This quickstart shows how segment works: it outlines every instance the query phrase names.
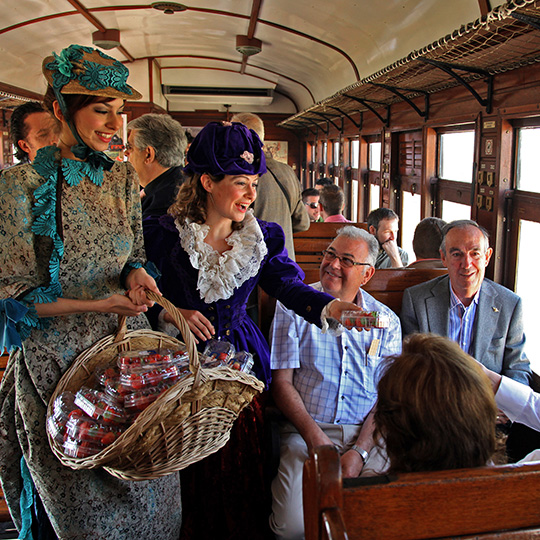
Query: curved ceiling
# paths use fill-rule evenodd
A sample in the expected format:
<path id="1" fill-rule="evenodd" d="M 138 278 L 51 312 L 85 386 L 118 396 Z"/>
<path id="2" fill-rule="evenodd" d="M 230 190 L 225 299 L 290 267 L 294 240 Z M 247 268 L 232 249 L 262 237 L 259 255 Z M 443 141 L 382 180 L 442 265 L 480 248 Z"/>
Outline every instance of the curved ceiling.
<path id="1" fill-rule="evenodd" d="M 168 14 L 153 8 L 151 3 L 135 0 L 128 4 L 114 0 L 18 0 L 3 10 L 0 32 L 0 91 L 29 96 L 44 93 L 44 83 L 41 74 L 41 60 L 52 51 L 59 51 L 72 43 L 92 45 L 92 32 L 114 29 L 120 30 L 120 47 L 108 51 L 113 57 L 126 62 L 132 74 L 130 81 L 143 95 L 143 100 L 152 101 L 168 110 L 223 109 L 224 105 L 232 105 L 234 110 L 294 114 L 363 79 L 471 21 L 504 2 L 496 0 L 341 0 L 192 0 L 184 11 Z M 235 49 L 238 34 L 262 40 L 262 52 L 252 56 L 244 56 Z M 163 93 L 161 85 L 192 88 L 182 94 Z M 206 88 L 204 96 L 194 96 L 201 87 Z"/>

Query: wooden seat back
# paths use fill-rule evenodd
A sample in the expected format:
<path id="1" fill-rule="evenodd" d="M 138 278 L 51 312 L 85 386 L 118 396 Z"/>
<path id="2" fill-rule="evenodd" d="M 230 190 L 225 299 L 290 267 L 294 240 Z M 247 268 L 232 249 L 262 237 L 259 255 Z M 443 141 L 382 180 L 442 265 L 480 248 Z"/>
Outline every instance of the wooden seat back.
<path id="1" fill-rule="evenodd" d="M 528 464 L 397 475 L 393 477 L 361 478 L 342 481 L 340 457 L 335 447 L 321 446 L 312 450 L 304 466 L 303 491 L 306 540 L 386 539 L 399 540 L 447 538 L 511 539 L 540 538 L 540 462 Z"/>
<path id="2" fill-rule="evenodd" d="M 322 251 L 327 248 L 336 236 L 338 230 L 346 225 L 352 225 L 367 230 L 367 223 L 318 223 L 316 222 L 311 224 L 308 230 L 295 233 L 293 237 L 296 261 L 303 270 L 305 264 L 312 265 L 318 268 L 322 259 Z"/>
<path id="3" fill-rule="evenodd" d="M 409 268 L 392 268 L 390 269 L 380 269 L 376 270 L 373 276 L 362 288 L 376 299 L 391 308 L 395 313 L 399 315 L 404 290 L 408 288 L 446 274 L 447 268 L 425 268 L 421 269 Z M 304 282 L 309 284 L 319 281 L 319 266 L 315 267 L 304 269 L 305 277 Z"/>

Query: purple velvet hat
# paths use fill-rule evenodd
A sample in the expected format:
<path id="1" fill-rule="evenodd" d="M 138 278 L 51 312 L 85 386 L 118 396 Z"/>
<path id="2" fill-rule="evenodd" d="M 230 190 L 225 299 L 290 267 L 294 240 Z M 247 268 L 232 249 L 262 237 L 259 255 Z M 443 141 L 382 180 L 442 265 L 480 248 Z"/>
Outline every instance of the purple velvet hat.
<path id="1" fill-rule="evenodd" d="M 211 122 L 202 129 L 193 141 L 188 151 L 187 158 L 188 164 L 184 170 L 188 173 L 208 173 L 215 176 L 223 174 L 228 175 L 244 174 L 249 175 L 263 174 L 267 171 L 265 157 L 262 151 L 262 144 L 257 134 L 240 123 L 229 123 Z"/>

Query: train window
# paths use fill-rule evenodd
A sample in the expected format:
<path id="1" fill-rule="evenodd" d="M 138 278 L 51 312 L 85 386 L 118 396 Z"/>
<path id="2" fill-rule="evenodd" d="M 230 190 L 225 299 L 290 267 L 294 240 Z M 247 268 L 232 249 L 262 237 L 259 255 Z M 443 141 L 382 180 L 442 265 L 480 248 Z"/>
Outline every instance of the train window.
<path id="1" fill-rule="evenodd" d="M 532 352 L 540 350 L 540 335 L 537 328 L 537 314 L 540 301 L 540 293 L 537 284 L 537 278 L 538 268 L 536 251 L 530 247 L 535 245 L 540 235 L 540 223 L 526 220 L 519 220 L 519 232 L 516 275 L 516 292 L 523 300 L 523 319 L 524 329 L 527 339 L 526 351 L 529 357 L 533 371 L 540 373 L 540 357 Z"/>
<path id="2" fill-rule="evenodd" d="M 416 259 L 412 245 L 414 231 L 421 218 L 421 197 L 417 194 L 415 195 L 407 191 L 403 191 L 402 196 L 402 215 L 400 227 L 401 229 L 401 246 L 409 253 L 409 261 L 411 262 Z"/>
<path id="3" fill-rule="evenodd" d="M 327 159 L 328 145 L 326 141 L 323 143 L 322 152 L 323 164 L 326 165 L 327 163 Z"/>
<path id="4" fill-rule="evenodd" d="M 468 205 L 458 203 L 447 200 L 442 200 L 442 219 L 448 222 L 460 219 L 471 219 L 471 207 Z"/>
<path id="5" fill-rule="evenodd" d="M 360 143 L 358 139 L 354 139 L 352 140 L 351 141 L 351 153 L 350 158 L 351 168 L 354 169 L 358 169 L 359 167 L 359 159 Z"/>
<path id="6" fill-rule="evenodd" d="M 340 142 L 336 140 L 333 144 L 333 158 L 334 172 L 333 176 L 334 182 L 338 183 L 339 179 L 339 175 L 340 155 Z"/>
<path id="7" fill-rule="evenodd" d="M 356 180 L 352 180 L 351 189 L 351 199 L 352 204 L 351 211 L 351 221 L 358 222 L 358 188 L 359 182 Z"/>
<path id="8" fill-rule="evenodd" d="M 474 131 L 456 131 L 443 133 L 439 134 L 439 178 L 449 180 L 472 183 L 474 155 L 474 140 L 475 136 Z"/>
<path id="9" fill-rule="evenodd" d="M 379 208 L 380 204 L 380 186 L 376 184 L 371 184 L 370 187 L 370 205 L 369 210 L 370 212 L 375 209 Z"/>
<path id="10" fill-rule="evenodd" d="M 419 194 L 421 182 L 421 175 L 423 159 L 423 137 L 422 130 L 417 130 L 413 131 L 399 133 L 397 138 L 398 142 L 399 167 L 398 171 L 401 187 L 401 246 L 409 253 L 409 257 L 411 261 L 415 259 L 412 247 L 412 239 L 415 228 L 421 218 L 421 197 Z M 390 153 L 385 148 L 385 154 Z M 384 146 L 388 146 L 387 142 Z"/>
<path id="11" fill-rule="evenodd" d="M 540 154 L 537 149 L 540 148 L 540 127 L 525 127 L 517 130 L 517 160 L 516 173 L 517 189 L 531 192 L 540 193 L 539 171 L 540 169 Z"/>
<path id="12" fill-rule="evenodd" d="M 368 167 L 369 171 L 375 171 L 380 172 L 381 168 L 381 148 L 382 146 L 380 142 L 373 142 L 369 144 L 369 158 Z"/>

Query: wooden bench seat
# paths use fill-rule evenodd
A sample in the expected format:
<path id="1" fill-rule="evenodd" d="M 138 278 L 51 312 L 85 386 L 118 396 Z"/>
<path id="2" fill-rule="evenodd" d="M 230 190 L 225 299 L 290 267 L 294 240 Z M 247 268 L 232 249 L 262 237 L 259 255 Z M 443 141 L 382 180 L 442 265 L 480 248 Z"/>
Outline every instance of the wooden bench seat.
<path id="1" fill-rule="evenodd" d="M 331 540 L 380 539 L 403 540 L 445 538 L 492 539 L 523 539 L 540 538 L 540 462 L 529 464 L 398 475 L 394 477 L 364 478 L 342 481 L 339 454 L 333 446 L 322 446 L 314 449 L 304 467 L 303 490 L 306 540 Z"/>

